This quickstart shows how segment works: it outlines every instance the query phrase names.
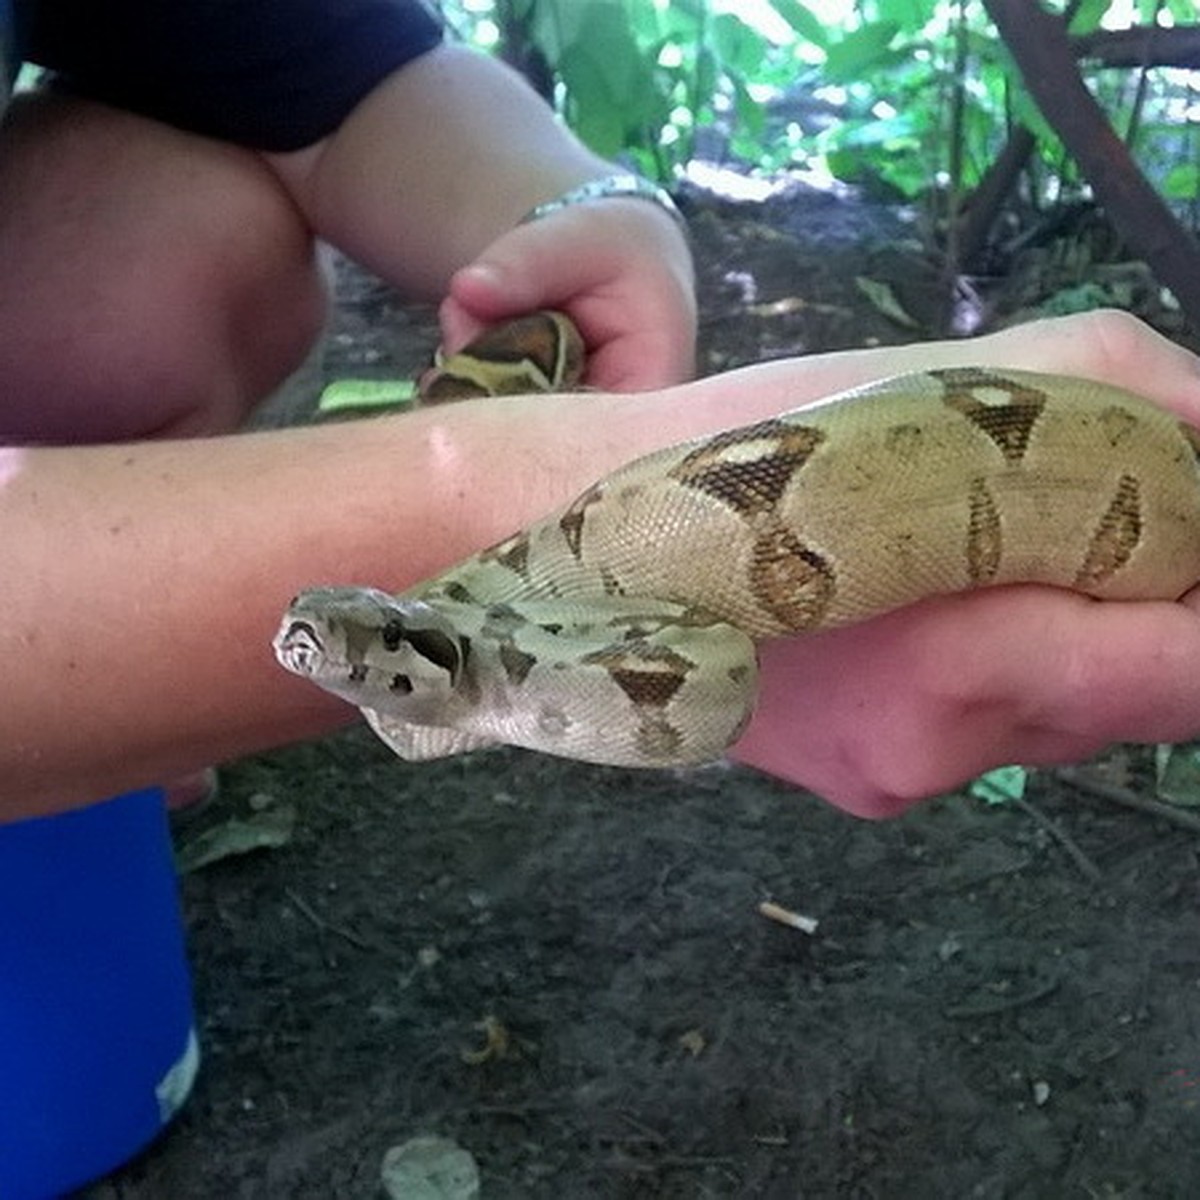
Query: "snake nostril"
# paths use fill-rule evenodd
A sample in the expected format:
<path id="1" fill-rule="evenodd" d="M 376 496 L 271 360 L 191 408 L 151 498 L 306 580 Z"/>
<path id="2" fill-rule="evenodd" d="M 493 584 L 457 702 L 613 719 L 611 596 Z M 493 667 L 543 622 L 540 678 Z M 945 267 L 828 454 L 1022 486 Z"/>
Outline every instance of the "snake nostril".
<path id="1" fill-rule="evenodd" d="M 290 623 L 281 632 L 276 642 L 277 657 L 284 666 L 298 674 L 312 674 L 319 668 L 324 657 L 324 649 L 314 626 L 308 622 L 296 620 Z"/>

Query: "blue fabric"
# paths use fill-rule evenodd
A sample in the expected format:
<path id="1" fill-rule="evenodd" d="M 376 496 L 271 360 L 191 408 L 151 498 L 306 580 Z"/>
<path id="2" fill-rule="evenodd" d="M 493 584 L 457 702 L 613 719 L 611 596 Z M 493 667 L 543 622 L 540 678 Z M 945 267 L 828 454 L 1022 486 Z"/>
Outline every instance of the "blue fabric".
<path id="1" fill-rule="evenodd" d="M 442 26 L 420 0 L 108 0 L 16 0 L 26 59 L 56 72 L 62 83 L 83 95 L 165 121 L 185 129 L 262 150 L 279 152 L 303 148 L 333 131 L 364 96 L 397 68 L 440 44 Z"/>
<path id="2" fill-rule="evenodd" d="M 9 0 L 0 0 L 0 112 L 2 110 L 20 66 L 20 53 L 16 43 L 12 6 Z"/>
<path id="3" fill-rule="evenodd" d="M 193 1022 L 190 982 L 162 791 L 152 788 L 65 814 L 0 825 L 0 1199 L 37 1200 L 60 1196 L 119 1165 L 155 1137 L 169 1117 L 163 1097 L 183 1098 L 176 1088 L 163 1089 L 178 1064 L 189 1061 Z"/>

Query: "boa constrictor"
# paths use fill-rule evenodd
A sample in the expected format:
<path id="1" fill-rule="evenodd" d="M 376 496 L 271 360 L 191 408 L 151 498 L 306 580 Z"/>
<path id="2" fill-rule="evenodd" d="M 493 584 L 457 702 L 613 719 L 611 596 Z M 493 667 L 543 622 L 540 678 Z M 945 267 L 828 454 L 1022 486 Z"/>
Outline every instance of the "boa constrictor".
<path id="1" fill-rule="evenodd" d="M 503 742 L 596 763 L 660 767 L 712 760 L 737 738 L 756 702 L 756 641 L 854 623 L 932 595 L 1019 582 L 1056 585 L 1100 598 L 1177 598 L 1200 578 L 1200 433 L 1130 392 L 1084 380 L 994 368 L 951 368 L 890 378 L 777 417 L 651 453 L 609 474 L 559 511 L 398 597 L 367 587 L 326 587 L 303 592 L 289 608 L 273 645 L 283 666 L 359 706 L 376 732 L 406 760 L 429 759 Z M 567 355 L 554 345 L 541 355 L 497 334 L 482 354 L 476 344 L 441 366 L 442 394 L 460 371 L 475 389 L 495 358 L 506 375 L 520 362 L 557 384 Z M 563 319 L 541 314 L 517 332 L 556 342 Z"/>

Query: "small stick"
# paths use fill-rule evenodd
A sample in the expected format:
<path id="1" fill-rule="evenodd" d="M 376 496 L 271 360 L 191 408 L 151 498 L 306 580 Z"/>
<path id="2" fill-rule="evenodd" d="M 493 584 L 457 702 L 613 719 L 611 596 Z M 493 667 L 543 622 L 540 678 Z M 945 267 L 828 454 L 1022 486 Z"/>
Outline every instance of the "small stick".
<path id="1" fill-rule="evenodd" d="M 367 951 L 373 951 L 373 947 L 353 931 L 324 919 L 298 894 L 292 888 L 284 888 L 284 893 L 299 912 L 319 930 L 336 934 L 357 948 Z"/>
<path id="2" fill-rule="evenodd" d="M 815 933 L 820 923 L 815 919 L 792 911 L 772 901 L 762 901 L 757 908 L 762 916 L 810 935 Z"/>
<path id="3" fill-rule="evenodd" d="M 1032 818 L 1055 839 L 1082 873 L 1093 882 L 1098 882 L 1102 877 L 1102 872 L 1092 859 L 1081 849 L 1059 824 L 1048 817 L 1023 797 L 1018 797 L 1013 801 L 1019 808 Z"/>
<path id="4" fill-rule="evenodd" d="M 1135 810 L 1155 816 L 1196 833 L 1200 833 L 1200 817 L 1171 805 L 1142 796 L 1132 790 L 1091 777 L 1085 772 L 1070 768 L 1060 768 L 1053 772 L 1058 779 L 1086 793 Z"/>
<path id="5" fill-rule="evenodd" d="M 1060 985 L 1060 980 L 1056 977 L 1034 985 L 1030 991 L 1010 997 L 998 997 L 994 999 L 985 999 L 978 1002 L 946 1007 L 943 1012 L 950 1019 L 974 1019 L 998 1015 L 1039 1002 L 1054 993 Z"/>

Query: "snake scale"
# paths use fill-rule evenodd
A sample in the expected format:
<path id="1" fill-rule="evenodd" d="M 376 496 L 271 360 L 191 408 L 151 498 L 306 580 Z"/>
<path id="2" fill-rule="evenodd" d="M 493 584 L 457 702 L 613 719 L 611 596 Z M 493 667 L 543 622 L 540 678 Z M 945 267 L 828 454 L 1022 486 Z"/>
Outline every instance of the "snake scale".
<path id="1" fill-rule="evenodd" d="M 281 665 L 357 705 L 381 738 L 406 760 L 430 759 L 503 743 L 597 763 L 660 767 L 711 760 L 735 740 L 752 712 L 757 691 L 757 641 L 858 622 L 929 596 L 1017 582 L 1047 583 L 1105 599 L 1177 598 L 1200 578 L 1200 434 L 1165 411 L 1126 391 L 1082 379 L 969 366 L 889 378 L 792 412 L 651 453 L 609 474 L 558 511 L 439 575 L 396 596 L 364 587 L 321 587 L 302 592 L 289 607 L 273 645 Z M 459 375 L 475 393 L 493 369 L 506 379 L 561 385 L 579 354 L 560 343 L 574 331 L 558 314 L 538 314 L 446 360 L 432 376 L 442 399 Z"/>

